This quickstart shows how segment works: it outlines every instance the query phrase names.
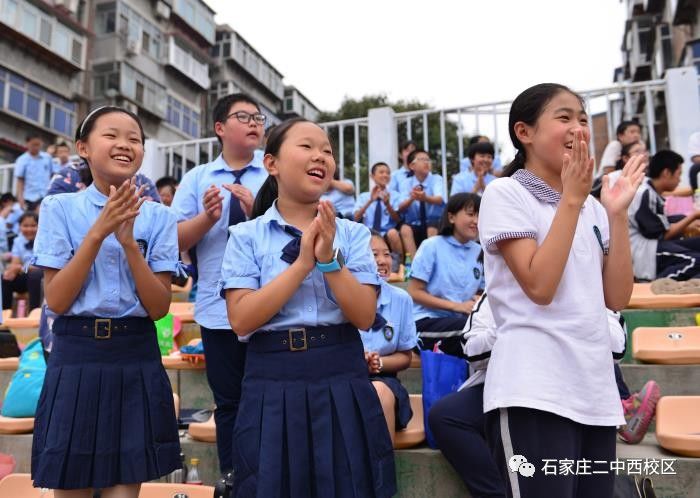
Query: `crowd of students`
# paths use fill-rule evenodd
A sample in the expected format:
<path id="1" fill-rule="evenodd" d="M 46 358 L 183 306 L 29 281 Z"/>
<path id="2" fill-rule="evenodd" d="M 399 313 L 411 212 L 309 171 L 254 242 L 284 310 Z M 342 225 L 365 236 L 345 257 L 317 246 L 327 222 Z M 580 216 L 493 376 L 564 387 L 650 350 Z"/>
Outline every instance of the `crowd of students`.
<path id="1" fill-rule="evenodd" d="M 158 354 L 152 322 L 168 312 L 171 275 L 190 257 L 198 278 L 194 318 L 201 328 L 209 384 L 214 396 L 219 471 L 235 471 L 235 497 L 288 496 L 389 497 L 397 492 L 392 440 L 411 418 L 409 396 L 396 374 L 409 366 L 413 348 L 437 349 L 472 361 L 472 370 L 488 351 L 490 367 L 427 414 L 441 448 L 475 496 L 612 496 L 611 475 L 524 478 L 507 468 L 510 458 L 520 453 L 533 462 L 554 458 L 614 460 L 616 428 L 639 416 L 640 423 L 619 433 L 627 442 L 638 442 L 649 424 L 658 390 L 653 382 L 632 396 L 612 360 L 626 344 L 616 313 L 627 305 L 637 264 L 636 236 L 655 241 L 656 272 L 692 275 L 675 260 L 697 246 L 673 240 L 697 218 L 665 222 L 661 194 L 678 186 L 679 157 L 664 150 L 650 160 L 648 179 L 640 134 L 622 128 L 615 175 L 601 177 L 598 200 L 593 198 L 593 160 L 588 155 L 589 128 L 581 97 L 562 85 L 544 84 L 530 88 L 514 99 L 509 118 L 510 138 L 519 153 L 502 171 L 489 141 L 477 136 L 470 145 L 463 171 L 453 177 L 449 197 L 428 153 L 409 141 L 400 147 L 402 167 L 393 172 L 385 162 L 371 166 L 372 189 L 355 197 L 355 185 L 340 179 L 328 136 L 318 125 L 303 119 L 289 120 L 263 133 L 266 117 L 251 97 L 237 93 L 220 99 L 213 110 L 214 131 L 222 147 L 220 156 L 187 172 L 179 183 L 168 177 L 153 183 L 137 173 L 143 158 L 144 131 L 136 114 L 109 105 L 92 110 L 77 127 L 75 144 L 81 164 L 69 164 L 70 148 L 60 152 L 60 167 L 42 152 L 34 136 L 16 169 L 18 199 L 2 196 L 7 229 L 20 230 L 2 286 L 20 292 L 19 266 L 30 264 L 42 269 L 47 308 L 56 315 L 53 346 L 36 417 L 32 461 L 34 485 L 55 488 L 57 498 L 88 497 L 94 488 L 104 488 L 103 497 L 137 497 L 139 483 L 165 475 L 180 465 L 179 448 L 170 387 Z M 413 260 L 407 293 L 385 281 L 405 254 Z"/>

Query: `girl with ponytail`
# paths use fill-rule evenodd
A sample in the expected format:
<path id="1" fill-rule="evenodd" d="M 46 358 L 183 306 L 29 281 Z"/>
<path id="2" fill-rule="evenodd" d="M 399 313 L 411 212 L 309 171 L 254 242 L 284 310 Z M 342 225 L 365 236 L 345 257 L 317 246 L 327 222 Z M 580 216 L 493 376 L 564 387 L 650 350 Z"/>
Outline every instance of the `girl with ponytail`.
<path id="1" fill-rule="evenodd" d="M 484 403 L 487 436 L 506 484 L 508 496 L 535 497 L 612 497 L 614 474 L 601 473 L 605 465 L 593 465 L 591 475 L 548 475 L 542 470 L 549 459 L 598 462 L 614 460 L 616 427 L 625 423 L 614 376 L 606 309 L 621 310 L 627 305 L 632 291 L 633 278 L 626 210 L 644 176 L 643 156 L 632 157 L 612 188 L 604 177 L 600 203 L 590 196 L 593 174 L 593 159 L 589 157 L 589 122 L 581 97 L 561 84 L 539 84 L 524 91 L 513 102 L 509 118 L 509 134 L 518 153 L 501 178 L 493 181 L 483 195 L 478 226 L 484 252 L 486 287 L 497 328 L 497 337 L 486 376 Z"/>

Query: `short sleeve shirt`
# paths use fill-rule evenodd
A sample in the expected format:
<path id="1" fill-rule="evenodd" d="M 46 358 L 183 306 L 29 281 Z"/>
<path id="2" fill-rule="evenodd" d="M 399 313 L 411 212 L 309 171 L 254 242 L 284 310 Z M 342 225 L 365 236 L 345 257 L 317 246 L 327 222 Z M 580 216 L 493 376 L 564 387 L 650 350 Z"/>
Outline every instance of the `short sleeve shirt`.
<path id="1" fill-rule="evenodd" d="M 228 228 L 228 216 L 232 195 L 226 190 L 220 189 L 223 197 L 222 216 L 195 246 L 199 279 L 194 314 L 195 321 L 206 328 L 218 330 L 230 330 L 225 304 L 217 292 L 217 287 L 221 274 L 221 264 L 229 235 Z M 224 160 L 221 154 L 214 161 L 196 167 L 184 175 L 175 194 L 171 208 L 175 212 L 178 222 L 190 220 L 204 210 L 202 200 L 205 192 L 212 184 L 218 187 L 234 182 L 232 170 Z M 262 163 L 262 156 L 257 153 L 247 167 L 249 168 L 240 178 L 242 185 L 250 190 L 254 198 L 268 175 Z"/>
<path id="2" fill-rule="evenodd" d="M 288 268 L 289 264 L 281 259 L 283 248 L 294 238 L 283 228 L 288 225 L 274 204 L 261 217 L 232 226 L 223 257 L 218 290 L 243 288 L 256 290 L 264 286 Z M 258 329 L 268 331 L 284 330 L 295 327 L 310 327 L 340 324 L 346 321 L 321 271 L 315 267 L 306 277 L 297 291 L 272 319 Z M 349 220 L 336 218 L 336 229 L 334 248 L 339 248 L 345 259 L 346 267 L 360 283 L 377 286 L 381 285 L 370 246 L 370 233 L 367 227 Z M 247 342 L 248 336 L 239 339 Z"/>
<path id="3" fill-rule="evenodd" d="M 24 199 L 33 202 L 37 202 L 46 195 L 52 174 L 59 169 L 49 154 L 45 152 L 40 152 L 37 157 L 25 152 L 16 159 L 14 170 L 15 177 L 24 179 Z"/>
<path id="4" fill-rule="evenodd" d="M 478 290 L 483 288 L 484 276 L 483 266 L 479 259 L 481 252 L 481 247 L 476 241 L 469 241 L 463 244 L 459 242 L 452 236 L 443 236 L 439 235 L 427 239 L 421 244 L 413 260 L 411 268 L 411 278 L 426 282 L 426 291 L 431 295 L 454 302 L 463 302 L 474 297 Z M 413 306 L 414 319 L 452 317 L 465 316 L 456 312 L 440 309 L 430 308 L 415 302 Z"/>
<path id="5" fill-rule="evenodd" d="M 366 352 L 377 352 L 381 356 L 386 356 L 399 351 L 408 351 L 417 345 L 417 334 L 412 312 L 412 300 L 406 291 L 397 287 L 382 281 L 380 294 L 377 301 L 377 311 L 386 320 L 386 324 L 383 328 L 361 331 L 361 338 Z"/>
<path id="6" fill-rule="evenodd" d="M 385 235 L 388 230 L 396 226 L 396 222 L 392 219 L 386 206 L 383 201 L 379 202 L 381 213 L 381 227 L 380 231 L 381 235 Z M 373 228 L 375 214 L 377 209 L 377 201 L 373 201 L 367 208 L 364 213 L 363 217 L 361 221 L 364 225 L 371 229 Z M 360 194 L 354 208 L 354 212 L 356 213 L 365 206 L 371 197 L 371 192 L 364 192 Z M 394 210 L 398 209 L 399 197 L 398 192 L 391 192 L 390 190 L 389 195 L 390 195 L 389 202 Z"/>
<path id="7" fill-rule="evenodd" d="M 409 177 L 401 183 L 400 198 L 400 203 L 409 198 L 412 189 L 418 185 L 422 185 L 427 195 L 432 196 L 441 196 L 444 202 L 440 204 L 431 204 L 426 202 L 426 214 L 428 222 L 438 222 L 441 216 L 445 205 L 446 200 L 443 179 L 441 175 L 429 173 L 427 177 L 422 182 L 417 179 L 415 175 Z M 417 201 L 413 201 L 403 214 L 406 223 L 416 225 L 420 223 L 420 203 Z"/>
<path id="8" fill-rule="evenodd" d="M 93 185 L 79 192 L 45 197 L 42 205 L 32 264 L 41 267 L 61 270 L 66 266 L 78 249 L 106 203 L 107 197 Z M 139 299 L 132 274 L 123 249 L 114 234 L 110 234 L 103 242 L 79 294 L 65 315 L 116 318 L 134 316 L 144 318 L 147 314 Z M 155 273 L 177 271 L 179 258 L 176 221 L 173 213 L 166 207 L 158 203 L 147 201 L 142 206 L 134 224 L 134 237 L 150 269 Z"/>
<path id="9" fill-rule="evenodd" d="M 608 221 L 604 208 L 590 195 L 581 209 L 572 246 L 563 274 L 552 303 L 546 306 L 536 304 L 528 298 L 506 264 L 499 250 L 499 242 L 510 239 L 531 238 L 540 246 L 548 234 L 560 200 L 560 194 L 539 178 L 526 170 L 519 170 L 511 177 L 496 179 L 486 189 L 480 208 L 479 231 L 485 254 L 486 289 L 497 328 L 497 337 L 487 372 L 484 396 L 484 410 L 517 406 L 547 411 L 586 425 L 613 426 L 623 424 L 622 410 L 615 381 L 603 290 L 602 270 L 609 237 Z"/>

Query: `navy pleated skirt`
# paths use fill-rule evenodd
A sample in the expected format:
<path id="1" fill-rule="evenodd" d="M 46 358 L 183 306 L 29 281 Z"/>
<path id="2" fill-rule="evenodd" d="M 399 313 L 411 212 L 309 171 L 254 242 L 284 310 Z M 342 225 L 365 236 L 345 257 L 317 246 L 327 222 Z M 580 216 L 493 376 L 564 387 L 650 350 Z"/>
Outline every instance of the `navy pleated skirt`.
<path id="1" fill-rule="evenodd" d="M 56 489 L 103 488 L 121 484 L 139 483 L 159 478 L 180 467 L 180 447 L 171 386 L 162 364 L 153 323 L 146 319 L 129 319 L 130 334 L 122 334 L 113 330 L 109 339 L 97 339 L 90 335 L 90 326 L 69 318 L 58 318 L 53 327 L 54 339 L 35 419 L 32 453 L 32 476 L 35 486 Z M 81 337 L 76 328 L 86 329 L 88 333 Z"/>
<path id="2" fill-rule="evenodd" d="M 384 383 L 393 393 L 395 400 L 396 426 L 396 431 L 401 430 L 407 427 L 409 422 L 413 415 L 408 391 L 406 389 L 395 375 L 386 374 L 384 375 L 374 375 L 369 377 L 372 382 L 378 381 Z"/>
<path id="3" fill-rule="evenodd" d="M 236 498 L 383 498 L 392 496 L 397 492 L 393 449 L 379 399 L 368 377 L 362 342 L 357 330 L 348 325 L 340 325 L 334 329 L 355 330 L 348 341 L 301 351 L 256 352 L 254 335 L 248 349 L 241 401 L 234 431 L 234 494 Z"/>

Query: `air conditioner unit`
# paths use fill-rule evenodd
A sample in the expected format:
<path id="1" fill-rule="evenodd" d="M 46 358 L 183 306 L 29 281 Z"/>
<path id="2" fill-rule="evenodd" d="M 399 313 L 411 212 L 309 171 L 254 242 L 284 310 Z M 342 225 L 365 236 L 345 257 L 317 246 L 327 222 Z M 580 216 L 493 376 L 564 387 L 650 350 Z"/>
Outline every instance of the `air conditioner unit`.
<path id="1" fill-rule="evenodd" d="M 126 44 L 126 51 L 128 55 L 136 55 L 140 53 L 141 49 L 141 41 L 136 39 L 127 39 Z"/>
<path id="2" fill-rule="evenodd" d="M 159 0 L 156 4 L 155 10 L 156 16 L 164 20 L 170 19 L 171 10 L 170 6 L 163 1 Z"/>

